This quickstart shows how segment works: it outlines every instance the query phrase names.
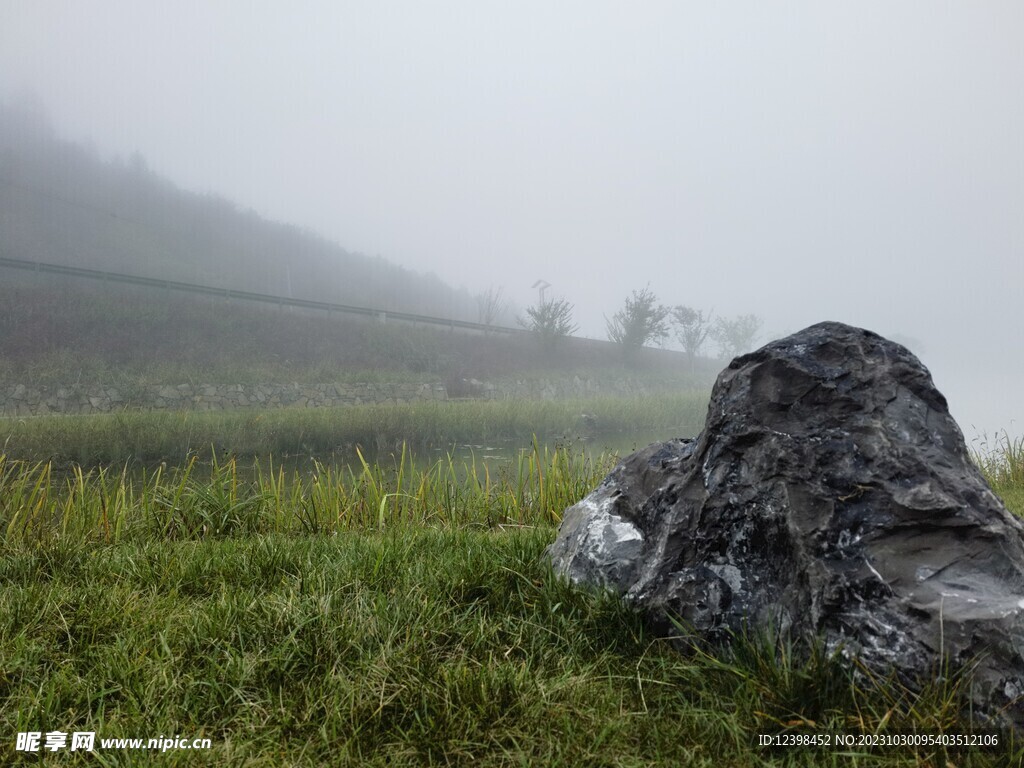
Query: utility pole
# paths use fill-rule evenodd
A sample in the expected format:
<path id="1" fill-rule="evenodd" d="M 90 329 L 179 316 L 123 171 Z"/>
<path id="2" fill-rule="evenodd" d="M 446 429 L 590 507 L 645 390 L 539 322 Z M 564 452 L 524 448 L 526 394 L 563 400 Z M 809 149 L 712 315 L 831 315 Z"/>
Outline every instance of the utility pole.
<path id="1" fill-rule="evenodd" d="M 545 302 L 545 298 L 544 293 L 547 288 L 551 287 L 551 284 L 542 279 L 538 279 L 533 285 L 532 288 L 539 289 L 540 306 L 543 306 Z"/>

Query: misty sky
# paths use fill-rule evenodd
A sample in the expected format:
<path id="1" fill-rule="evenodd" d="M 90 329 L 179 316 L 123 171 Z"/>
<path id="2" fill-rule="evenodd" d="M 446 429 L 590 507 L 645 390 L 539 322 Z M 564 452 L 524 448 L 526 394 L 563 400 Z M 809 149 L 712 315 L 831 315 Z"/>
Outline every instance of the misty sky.
<path id="1" fill-rule="evenodd" d="M 970 440 L 976 430 L 1024 430 L 1019 382 L 1024 379 L 1024 8 L 1021 2 L 710 3 L 706 2 L 182 2 L 0 0 L 0 96 L 35 93 L 64 137 L 93 143 L 103 155 L 141 153 L 152 169 L 188 189 L 219 194 L 272 219 L 312 229 L 353 250 L 381 256 L 477 292 L 498 285 L 522 307 L 535 301 L 538 278 L 575 305 L 584 334 L 604 338 L 604 323 L 631 291 L 648 285 L 667 304 L 683 303 L 727 315 L 756 312 L 766 323 L 760 341 L 829 318 L 906 338 L 931 370 Z"/>

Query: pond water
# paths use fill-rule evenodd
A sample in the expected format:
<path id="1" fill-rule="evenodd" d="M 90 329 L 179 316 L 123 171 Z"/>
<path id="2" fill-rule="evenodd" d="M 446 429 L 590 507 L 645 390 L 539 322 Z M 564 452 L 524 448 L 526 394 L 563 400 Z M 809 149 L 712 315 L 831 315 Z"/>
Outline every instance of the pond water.
<path id="1" fill-rule="evenodd" d="M 602 455 L 613 454 L 623 457 L 652 443 L 676 437 L 692 436 L 692 434 L 679 434 L 660 432 L 632 432 L 623 434 L 614 434 L 567 440 L 563 438 L 539 442 L 539 446 L 542 450 L 546 447 L 550 450 L 555 448 L 564 449 L 594 457 Z M 532 445 L 523 445 L 519 442 L 510 441 L 494 444 L 468 444 L 458 445 L 448 450 L 437 448 L 428 451 L 433 460 L 442 459 L 449 454 L 458 461 L 468 460 L 507 461 L 514 459 L 522 450 L 532 450 Z"/>
<path id="2" fill-rule="evenodd" d="M 446 446 L 408 447 L 405 457 L 406 466 L 413 464 L 421 470 L 440 462 L 447 465 L 450 461 L 457 470 L 472 466 L 482 471 L 485 466 L 491 471 L 515 462 L 522 453 L 534 451 L 533 444 L 515 440 L 508 440 Z M 692 437 L 699 429 L 676 429 L 660 431 L 636 431 L 567 439 L 563 436 L 537 440 L 539 451 L 567 450 L 574 454 L 595 458 L 611 455 L 623 457 L 652 443 L 678 437 Z M 284 470 L 286 477 L 311 474 L 321 469 L 330 469 L 345 476 L 351 471 L 358 474 L 363 469 L 356 448 L 327 454 L 254 457 L 237 457 L 237 466 L 240 473 L 247 474 L 258 466 L 261 472 Z M 375 464 L 386 470 L 398 465 L 402 459 L 402 453 L 399 449 L 394 451 L 362 451 L 362 457 L 371 466 Z M 201 476 L 212 468 L 211 458 L 199 455 L 194 471 Z"/>
<path id="3" fill-rule="evenodd" d="M 201 481 L 211 475 L 215 465 L 222 467 L 233 459 L 238 478 L 250 479 L 259 474 L 265 477 L 272 471 L 276 476 L 282 469 L 286 479 L 303 478 L 328 470 L 338 477 L 348 477 L 350 473 L 361 474 L 364 468 L 355 447 L 324 454 L 301 454 L 264 456 L 217 454 L 200 451 L 193 453 L 192 477 Z M 532 453 L 535 447 L 532 441 L 521 438 L 444 446 L 408 446 L 404 458 L 406 469 L 428 470 L 439 463 L 447 470 L 449 466 L 459 475 L 474 467 L 482 475 L 485 471 L 495 475 L 505 468 L 515 466 L 522 455 Z M 652 443 L 679 437 L 691 437 L 698 434 L 700 426 L 600 434 L 581 437 L 552 436 L 538 439 L 536 447 L 540 452 L 567 451 L 576 457 L 600 458 L 623 457 Z M 110 475 L 120 475 L 123 471 L 133 480 L 151 477 L 161 466 L 164 473 L 177 473 L 184 469 L 188 461 L 184 456 L 181 461 L 152 462 L 86 466 L 82 469 L 87 473 L 102 471 Z M 372 468 L 387 472 L 394 471 L 403 460 L 402 448 L 391 450 L 362 450 L 362 459 Z M 52 477 L 59 482 L 74 479 L 76 471 L 74 464 L 58 464 L 52 467 Z"/>

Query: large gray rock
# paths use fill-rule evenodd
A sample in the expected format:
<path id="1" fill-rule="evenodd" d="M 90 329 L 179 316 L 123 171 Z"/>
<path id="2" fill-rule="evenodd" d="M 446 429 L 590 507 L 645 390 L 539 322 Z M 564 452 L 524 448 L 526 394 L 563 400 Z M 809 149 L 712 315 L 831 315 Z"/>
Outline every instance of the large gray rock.
<path id="1" fill-rule="evenodd" d="M 1024 719 L 1024 527 L 993 494 L 970 459 L 962 435 L 926 368 L 905 348 L 868 331 L 834 323 L 821 323 L 734 360 L 719 376 L 712 393 L 705 429 L 697 439 L 657 443 L 623 460 L 591 495 L 565 512 L 559 534 L 548 553 L 556 571 L 578 583 L 612 588 L 645 611 L 656 626 L 670 633 L 674 617 L 711 642 L 723 642 L 746 629 L 765 629 L 798 639 L 814 636 L 879 673 L 894 669 L 911 685 L 933 676 L 944 658 L 956 667 L 976 660 L 972 697 L 977 708 L 1021 729 Z"/>

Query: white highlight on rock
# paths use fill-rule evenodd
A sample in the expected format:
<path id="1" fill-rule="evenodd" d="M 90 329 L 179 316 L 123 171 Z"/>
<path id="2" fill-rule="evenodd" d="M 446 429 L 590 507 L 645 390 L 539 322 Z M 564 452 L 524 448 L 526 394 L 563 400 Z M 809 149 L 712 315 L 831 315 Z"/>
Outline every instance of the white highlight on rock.
<path id="1" fill-rule="evenodd" d="M 617 543 L 642 539 L 642 534 L 634 525 L 609 511 L 610 501 L 606 499 L 601 503 L 596 503 L 588 497 L 579 502 L 579 505 L 585 507 L 587 511 L 586 515 L 588 520 L 586 526 L 588 538 L 605 546 L 613 545 Z"/>
<path id="2" fill-rule="evenodd" d="M 871 571 L 878 579 L 881 583 L 885 584 L 887 583 L 881 575 L 872 565 L 865 557 L 864 561 L 867 566 Z"/>

